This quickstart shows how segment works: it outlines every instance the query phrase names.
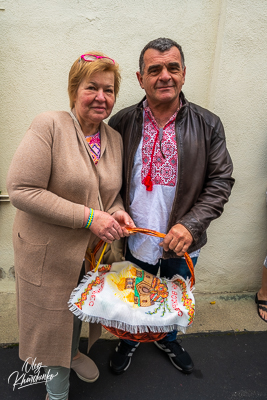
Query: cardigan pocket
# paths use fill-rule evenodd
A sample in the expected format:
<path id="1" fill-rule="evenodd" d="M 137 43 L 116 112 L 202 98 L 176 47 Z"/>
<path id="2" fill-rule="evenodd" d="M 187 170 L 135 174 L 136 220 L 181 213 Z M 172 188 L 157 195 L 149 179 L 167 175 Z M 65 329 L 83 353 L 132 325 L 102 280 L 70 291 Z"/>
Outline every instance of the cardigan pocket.
<path id="1" fill-rule="evenodd" d="M 15 271 L 19 276 L 19 277 L 28 282 L 37 286 L 41 286 L 42 278 L 43 267 L 45 259 L 48 244 L 34 244 L 27 241 L 21 238 L 20 233 L 18 233 L 16 240 L 14 244 L 14 257 Z"/>

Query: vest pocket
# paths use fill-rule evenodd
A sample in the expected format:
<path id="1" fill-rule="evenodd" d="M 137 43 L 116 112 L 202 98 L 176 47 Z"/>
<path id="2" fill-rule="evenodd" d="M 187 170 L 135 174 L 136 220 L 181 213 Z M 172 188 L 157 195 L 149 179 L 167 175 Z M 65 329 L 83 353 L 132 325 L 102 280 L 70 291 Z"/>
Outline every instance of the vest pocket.
<path id="1" fill-rule="evenodd" d="M 15 272 L 24 280 L 28 282 L 37 286 L 41 286 L 43 267 L 44 263 L 47 249 L 47 244 L 36 244 L 30 243 L 24 239 L 21 238 L 20 233 L 18 233 L 14 245 L 14 256 Z"/>

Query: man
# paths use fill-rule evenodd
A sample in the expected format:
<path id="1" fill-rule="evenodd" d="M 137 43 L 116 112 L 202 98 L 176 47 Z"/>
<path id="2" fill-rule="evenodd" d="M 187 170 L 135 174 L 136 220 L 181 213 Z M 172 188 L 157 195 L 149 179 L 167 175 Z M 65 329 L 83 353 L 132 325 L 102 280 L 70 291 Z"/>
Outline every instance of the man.
<path id="1" fill-rule="evenodd" d="M 207 241 L 206 230 L 212 220 L 220 216 L 231 192 L 234 180 L 231 176 L 233 168 L 231 159 L 227 150 L 223 126 L 219 118 L 207 110 L 187 101 L 181 89 L 185 81 L 186 70 L 182 48 L 173 39 L 159 38 L 148 43 L 141 52 L 137 77 L 141 88 L 145 90 L 146 96 L 140 103 L 122 110 L 110 119 L 109 124 L 122 134 L 124 146 L 124 179 L 122 194 L 125 206 L 137 226 L 156 230 L 167 234 L 161 244 L 157 238 L 139 234 L 129 237 L 126 253 L 126 259 L 135 263 L 155 276 L 160 268 L 160 276 L 170 278 L 176 274 L 186 277 L 191 276 L 183 256 L 185 252 L 189 252 L 195 266 L 201 248 Z M 190 356 L 176 340 L 177 331 L 171 331 L 163 340 L 156 342 L 157 347 L 166 352 L 175 367 L 185 373 L 191 373 L 194 366 Z M 123 372 L 130 366 L 131 358 L 139 343 L 127 340 L 121 340 L 110 360 L 111 369 L 118 374 Z"/>

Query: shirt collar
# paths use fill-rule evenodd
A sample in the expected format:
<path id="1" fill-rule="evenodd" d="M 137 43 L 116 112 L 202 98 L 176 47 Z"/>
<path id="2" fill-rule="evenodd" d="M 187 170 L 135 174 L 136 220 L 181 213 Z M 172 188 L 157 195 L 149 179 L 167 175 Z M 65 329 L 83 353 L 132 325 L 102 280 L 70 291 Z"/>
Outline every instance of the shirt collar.
<path id="1" fill-rule="evenodd" d="M 143 102 L 143 110 L 149 113 L 150 117 L 155 123 L 157 125 L 156 121 L 152 112 L 148 104 L 147 100 L 146 98 Z M 175 120 L 178 112 L 179 110 L 182 106 L 182 101 L 180 98 L 180 106 L 178 110 L 174 112 L 174 113 L 170 118 L 165 125 L 165 126 L 169 124 Z"/>

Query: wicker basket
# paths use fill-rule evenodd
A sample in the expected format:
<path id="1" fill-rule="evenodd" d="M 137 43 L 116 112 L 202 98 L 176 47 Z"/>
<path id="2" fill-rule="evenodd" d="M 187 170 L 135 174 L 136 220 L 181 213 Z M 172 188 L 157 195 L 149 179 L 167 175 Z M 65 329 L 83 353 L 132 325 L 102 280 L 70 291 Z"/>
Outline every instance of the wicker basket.
<path id="1" fill-rule="evenodd" d="M 160 340 L 164 338 L 167 334 L 166 332 L 152 332 L 152 331 L 141 333 L 136 333 L 136 334 L 124 331 L 113 327 L 109 327 L 104 325 L 102 325 L 105 329 L 114 335 L 121 339 L 125 339 L 130 340 L 141 342 L 151 342 Z M 160 233 L 156 231 L 150 230 L 143 228 L 126 228 L 132 233 L 141 233 L 153 236 L 164 238 L 165 234 Z M 184 256 L 189 269 L 191 274 L 190 283 L 192 289 L 195 282 L 194 267 L 191 259 L 187 252 Z M 93 254 L 93 258 L 90 260 L 91 264 L 96 270 L 98 266 L 104 253 L 104 249 L 98 261 L 97 266 L 95 266 L 95 254 Z M 96 247 L 95 251 L 92 253 L 96 253 L 99 250 L 103 243 L 101 240 Z"/>
<path id="2" fill-rule="evenodd" d="M 102 325 L 105 329 L 114 335 L 120 338 L 120 339 L 131 340 L 141 342 L 152 342 L 160 340 L 164 338 L 167 334 L 166 332 L 150 332 L 152 331 L 147 332 L 134 334 L 115 328 Z"/>

